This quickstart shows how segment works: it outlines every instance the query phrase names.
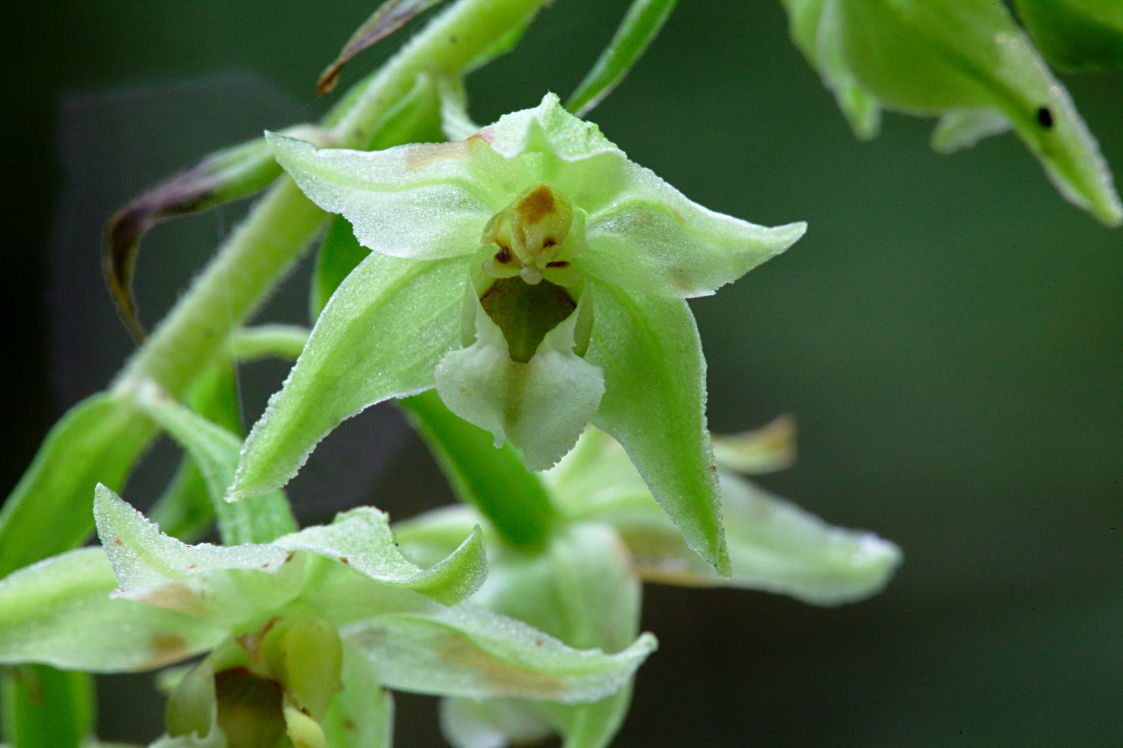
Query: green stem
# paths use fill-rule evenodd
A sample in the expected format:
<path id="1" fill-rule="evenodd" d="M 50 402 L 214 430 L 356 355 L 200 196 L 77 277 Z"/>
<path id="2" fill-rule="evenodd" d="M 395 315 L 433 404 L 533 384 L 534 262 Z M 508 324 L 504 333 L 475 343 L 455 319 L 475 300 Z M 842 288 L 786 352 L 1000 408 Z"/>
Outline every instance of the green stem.
<path id="1" fill-rule="evenodd" d="M 87 673 L 60 670 L 42 665 L 27 665 L 12 668 L 2 674 L 4 739 L 16 748 L 79 748 L 93 733 L 95 704 L 93 680 Z"/>
<path id="2" fill-rule="evenodd" d="M 434 389 L 399 401 L 438 461 L 460 499 L 477 507 L 490 521 L 500 535 L 512 545 L 526 549 L 541 548 L 550 533 L 558 512 L 541 480 L 525 469 L 519 456 L 509 444 L 497 449 L 489 433 L 461 419 L 448 410 Z"/>

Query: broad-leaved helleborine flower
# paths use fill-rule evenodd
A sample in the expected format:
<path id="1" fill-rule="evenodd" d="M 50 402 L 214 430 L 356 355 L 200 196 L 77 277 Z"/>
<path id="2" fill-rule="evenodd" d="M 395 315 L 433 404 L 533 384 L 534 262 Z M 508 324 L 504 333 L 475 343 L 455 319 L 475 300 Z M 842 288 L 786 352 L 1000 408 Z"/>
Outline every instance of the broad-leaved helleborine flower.
<path id="1" fill-rule="evenodd" d="M 350 220 L 358 241 L 372 252 L 343 282 L 324 309 L 300 359 L 248 439 L 231 497 L 254 494 L 283 484 L 295 474 L 315 444 L 344 419 L 377 402 L 434 387 L 450 410 L 520 449 L 529 470 L 547 469 L 570 450 L 590 420 L 619 440 L 694 550 L 723 573 L 728 570 L 705 414 L 705 367 L 694 319 L 684 299 L 709 294 L 791 245 L 805 230 L 803 223 L 767 228 L 709 211 L 633 162 L 594 126 L 570 114 L 549 94 L 538 107 L 508 115 L 463 141 L 409 145 L 371 153 L 320 148 L 295 139 L 270 136 L 278 159 L 313 202 Z"/>
<path id="2" fill-rule="evenodd" d="M 467 698 L 531 698 L 565 703 L 596 702 L 629 685 L 635 670 L 656 645 L 650 634 L 634 638 L 610 654 L 593 648 L 575 649 L 529 625 L 464 601 L 482 583 L 487 568 L 480 531 L 473 528 L 453 551 L 427 568 L 420 568 L 397 548 L 385 514 L 366 506 L 340 515 L 332 525 L 310 527 L 268 543 L 231 546 L 188 545 L 168 536 L 102 485 L 94 502 L 102 548 L 81 549 L 50 558 L 0 580 L 0 664 L 39 663 L 96 672 L 136 671 L 161 667 L 208 651 L 212 652 L 180 681 L 168 705 L 166 748 L 266 745 L 288 734 L 297 746 L 389 746 L 391 703 L 382 687 Z"/>

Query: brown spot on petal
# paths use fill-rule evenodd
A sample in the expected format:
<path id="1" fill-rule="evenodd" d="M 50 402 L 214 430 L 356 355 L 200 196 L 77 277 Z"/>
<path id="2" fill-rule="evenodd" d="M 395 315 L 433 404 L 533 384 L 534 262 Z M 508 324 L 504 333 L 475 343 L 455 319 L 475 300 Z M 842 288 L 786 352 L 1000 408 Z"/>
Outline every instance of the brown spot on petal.
<path id="1" fill-rule="evenodd" d="M 151 654 L 145 663 L 145 667 L 155 667 L 181 659 L 188 654 L 188 646 L 187 641 L 177 634 L 159 633 L 153 636 L 150 642 Z"/>
<path id="2" fill-rule="evenodd" d="M 443 161 L 463 158 L 467 153 L 468 148 L 467 141 L 454 141 L 454 142 L 430 144 L 417 144 L 409 146 L 404 166 L 409 170 L 421 170 Z"/>
<path id="3" fill-rule="evenodd" d="M 515 208 L 524 221 L 529 224 L 536 224 L 548 215 L 555 211 L 555 202 L 552 190 L 545 185 L 540 185 L 523 198 Z"/>
<path id="4" fill-rule="evenodd" d="M 114 540 L 114 544 L 118 546 L 123 546 L 123 542 L 119 537 L 115 537 Z"/>
<path id="5" fill-rule="evenodd" d="M 204 616 L 207 612 L 203 599 L 187 584 L 176 582 L 163 585 L 149 592 L 139 599 L 142 602 L 175 611 L 197 616 Z"/>
<path id="6" fill-rule="evenodd" d="M 350 559 L 344 556 L 339 556 L 338 559 L 341 562 L 346 565 L 350 564 Z"/>

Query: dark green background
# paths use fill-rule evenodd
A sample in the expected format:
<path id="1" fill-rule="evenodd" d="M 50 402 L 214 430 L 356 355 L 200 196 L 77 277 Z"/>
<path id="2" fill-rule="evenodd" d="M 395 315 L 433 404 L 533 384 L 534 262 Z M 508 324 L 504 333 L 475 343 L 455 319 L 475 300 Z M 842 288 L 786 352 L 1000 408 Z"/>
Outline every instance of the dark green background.
<path id="1" fill-rule="evenodd" d="M 808 220 L 811 230 L 792 250 L 712 298 L 694 302 L 710 362 L 710 417 L 715 430 L 743 430 L 785 411 L 799 416 L 799 464 L 761 482 L 836 523 L 873 529 L 904 547 L 906 562 L 886 592 L 868 603 L 823 610 L 761 593 L 648 588 L 643 626 L 659 635 L 662 649 L 640 670 L 634 708 L 617 746 L 852 745 L 1120 745 L 1120 479 L 1123 450 L 1123 232 L 1107 230 L 1059 198 L 1029 153 L 1010 134 L 947 158 L 926 147 L 931 122 L 889 115 L 880 139 L 856 142 L 828 95 L 789 41 L 777 2 L 684 1 L 646 59 L 593 116 L 631 156 L 707 206 L 764 224 Z M 104 385 L 130 348 L 99 283 L 98 230 L 108 211 L 152 181 L 225 144 L 316 116 L 327 104 L 310 92 L 316 75 L 374 4 L 359 1 L 32 3 L 10 11 L 5 168 L 10 390 L 2 468 L 12 485 L 50 424 L 70 403 Z M 401 518 L 449 498 L 421 448 L 391 408 L 366 413 L 324 445 L 293 489 L 304 518 L 315 521 L 352 502 L 369 499 Z M 536 103 L 546 89 L 568 93 L 587 69 L 627 3 L 557 0 L 515 53 L 470 79 L 473 115 L 481 121 Z M 233 206 L 157 229 L 141 260 L 137 285 L 148 322 L 166 308 L 241 211 Z M 1104 75 L 1067 81 L 1116 174 L 1123 176 L 1123 75 Z M 106 736 L 150 739 L 159 731 L 157 711 L 109 690 L 147 688 L 148 676 L 109 678 L 103 691 Z M 431 700 L 406 696 L 399 701 L 398 745 L 435 745 Z M 253 419 L 284 367 L 256 365 L 244 380 L 245 418 Z M 155 496 L 172 452 L 165 444 L 125 493 L 142 506 Z M 299 279 L 276 298 L 273 317 L 302 320 Z M 345 74 L 344 85 L 385 54 L 366 54 Z"/>

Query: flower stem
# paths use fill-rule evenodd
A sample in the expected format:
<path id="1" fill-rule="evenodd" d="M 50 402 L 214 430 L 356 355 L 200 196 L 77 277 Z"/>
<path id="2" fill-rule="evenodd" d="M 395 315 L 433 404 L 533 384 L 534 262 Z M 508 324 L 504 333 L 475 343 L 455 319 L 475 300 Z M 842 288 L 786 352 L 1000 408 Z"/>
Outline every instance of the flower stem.
<path id="1" fill-rule="evenodd" d="M 557 510 L 541 480 L 527 471 L 512 446 L 494 447 L 489 433 L 463 420 L 447 409 L 435 389 L 398 401 L 437 459 L 459 498 L 480 510 L 508 543 L 524 549 L 540 547 L 547 538 L 557 515 Z"/>

